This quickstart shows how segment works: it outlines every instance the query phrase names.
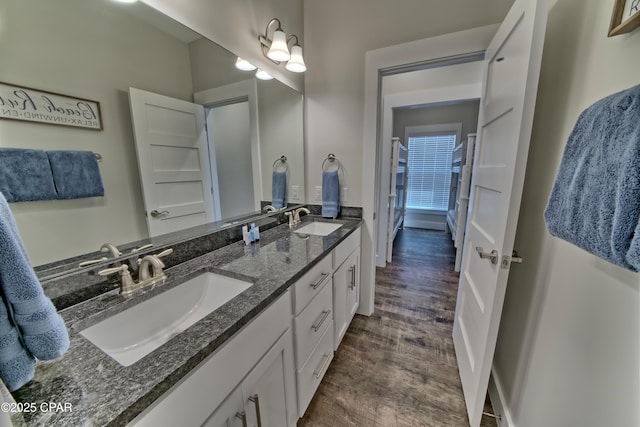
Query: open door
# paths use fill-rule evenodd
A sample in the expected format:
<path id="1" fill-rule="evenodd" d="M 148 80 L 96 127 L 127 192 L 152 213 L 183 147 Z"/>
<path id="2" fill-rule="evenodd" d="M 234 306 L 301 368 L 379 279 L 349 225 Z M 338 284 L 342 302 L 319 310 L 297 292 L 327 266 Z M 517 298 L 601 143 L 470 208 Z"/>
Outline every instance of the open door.
<path id="1" fill-rule="evenodd" d="M 454 324 L 453 338 L 464 395 L 471 427 L 478 427 L 480 423 L 495 347 L 511 261 L 529 147 L 548 9 L 544 0 L 516 0 L 485 53 L 485 73 L 469 205 L 469 209 Z"/>
<path id="2" fill-rule="evenodd" d="M 129 91 L 132 119 L 147 223 L 150 237 L 208 223 L 214 221 L 211 176 L 203 106 L 130 87 Z"/>

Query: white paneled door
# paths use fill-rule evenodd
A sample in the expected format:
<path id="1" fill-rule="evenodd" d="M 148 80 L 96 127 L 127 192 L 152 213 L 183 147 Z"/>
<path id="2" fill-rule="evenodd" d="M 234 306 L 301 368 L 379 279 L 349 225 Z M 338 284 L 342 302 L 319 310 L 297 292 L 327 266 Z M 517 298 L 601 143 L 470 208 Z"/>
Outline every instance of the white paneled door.
<path id="1" fill-rule="evenodd" d="M 213 211 L 212 186 L 203 106 L 130 87 L 129 92 L 133 127 L 147 221 L 150 237 L 204 224 L 215 220 Z"/>
<path id="2" fill-rule="evenodd" d="M 509 272 L 529 146 L 546 23 L 547 7 L 544 0 L 516 0 L 486 52 L 483 92 L 471 187 L 471 192 L 453 333 L 456 355 L 471 427 L 479 426 L 492 363 Z"/>

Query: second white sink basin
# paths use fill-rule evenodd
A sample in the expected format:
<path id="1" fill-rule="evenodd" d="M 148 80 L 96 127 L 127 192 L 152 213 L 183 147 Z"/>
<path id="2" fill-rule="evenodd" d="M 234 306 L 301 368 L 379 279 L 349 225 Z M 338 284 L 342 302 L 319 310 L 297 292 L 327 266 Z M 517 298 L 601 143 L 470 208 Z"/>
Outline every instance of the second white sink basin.
<path id="1" fill-rule="evenodd" d="M 174 336 L 180 333 L 251 286 L 251 283 L 210 272 L 206 272 L 152 298 L 100 322 L 82 331 L 82 335 L 122 365 L 129 366 L 165 343 Z"/>
<path id="2" fill-rule="evenodd" d="M 330 234 L 334 231 L 342 227 L 342 224 L 325 222 L 313 221 L 302 227 L 293 231 L 296 233 L 316 235 L 321 236 L 326 236 Z"/>

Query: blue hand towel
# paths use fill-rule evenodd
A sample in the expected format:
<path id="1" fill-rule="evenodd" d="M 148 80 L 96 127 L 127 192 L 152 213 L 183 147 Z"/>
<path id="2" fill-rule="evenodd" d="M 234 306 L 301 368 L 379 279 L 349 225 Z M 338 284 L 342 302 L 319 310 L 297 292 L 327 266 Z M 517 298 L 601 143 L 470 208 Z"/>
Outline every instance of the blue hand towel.
<path id="1" fill-rule="evenodd" d="M 42 288 L 31 266 L 17 229 L 15 222 L 4 196 L 0 193 L 0 254 L 0 285 L 11 323 L 16 325 L 24 345 L 30 354 L 41 360 L 49 360 L 57 358 L 63 355 L 69 347 L 69 336 L 63 321 L 56 311 L 51 301 L 45 296 Z"/>
<path id="2" fill-rule="evenodd" d="M 640 271 L 640 85 L 609 96 L 597 102 L 581 113 L 568 139 L 554 185 L 544 214 L 545 222 L 550 233 L 617 265 L 633 271 Z"/>
<path id="3" fill-rule="evenodd" d="M 80 198 L 104 196 L 104 189 L 97 160 L 94 153 L 90 151 L 47 151 L 53 175 L 55 185 L 59 199 L 75 199 Z"/>
<path id="4" fill-rule="evenodd" d="M 287 187 L 286 172 L 282 172 L 274 171 L 272 175 L 272 206 L 276 209 L 280 209 L 287 206 Z"/>
<path id="5" fill-rule="evenodd" d="M 11 322 L 4 300 L 0 294 L 0 378 L 11 392 L 18 389 L 33 378 L 34 374 L 35 359 L 27 352 L 23 346 L 16 328 Z"/>
<path id="6" fill-rule="evenodd" d="M 338 171 L 324 171 L 322 175 L 322 216 L 326 218 L 335 218 L 338 216 L 340 209 L 340 187 Z"/>
<path id="7" fill-rule="evenodd" d="M 0 148 L 0 190 L 9 202 L 48 200 L 56 199 L 57 195 L 54 184 L 48 157 L 43 150 L 8 148 Z"/>

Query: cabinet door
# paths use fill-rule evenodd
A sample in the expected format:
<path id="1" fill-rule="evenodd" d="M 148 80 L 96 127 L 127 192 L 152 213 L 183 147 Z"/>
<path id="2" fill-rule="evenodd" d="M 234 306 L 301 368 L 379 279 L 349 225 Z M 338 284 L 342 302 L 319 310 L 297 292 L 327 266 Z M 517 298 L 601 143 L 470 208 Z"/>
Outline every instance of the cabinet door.
<path id="1" fill-rule="evenodd" d="M 347 328 L 353 318 L 359 305 L 360 283 L 360 251 L 358 249 L 352 253 L 346 262 L 347 268 L 349 274 L 346 295 Z"/>
<path id="2" fill-rule="evenodd" d="M 347 302 L 347 294 L 348 288 L 352 275 L 349 262 L 345 261 L 335 272 L 333 278 L 333 297 L 334 319 L 334 349 L 336 351 L 346 331 L 348 325 Z"/>
<path id="3" fill-rule="evenodd" d="M 295 398 L 295 378 L 292 337 L 289 329 L 273 346 L 247 376 L 241 385 L 244 405 L 249 427 L 289 426 L 294 425 L 297 419 L 297 410 Z"/>
<path id="4" fill-rule="evenodd" d="M 243 398 L 240 386 L 237 386 L 230 394 L 218 407 L 208 419 L 201 425 L 204 427 L 246 427 L 246 418 L 247 416 L 243 406 Z"/>

